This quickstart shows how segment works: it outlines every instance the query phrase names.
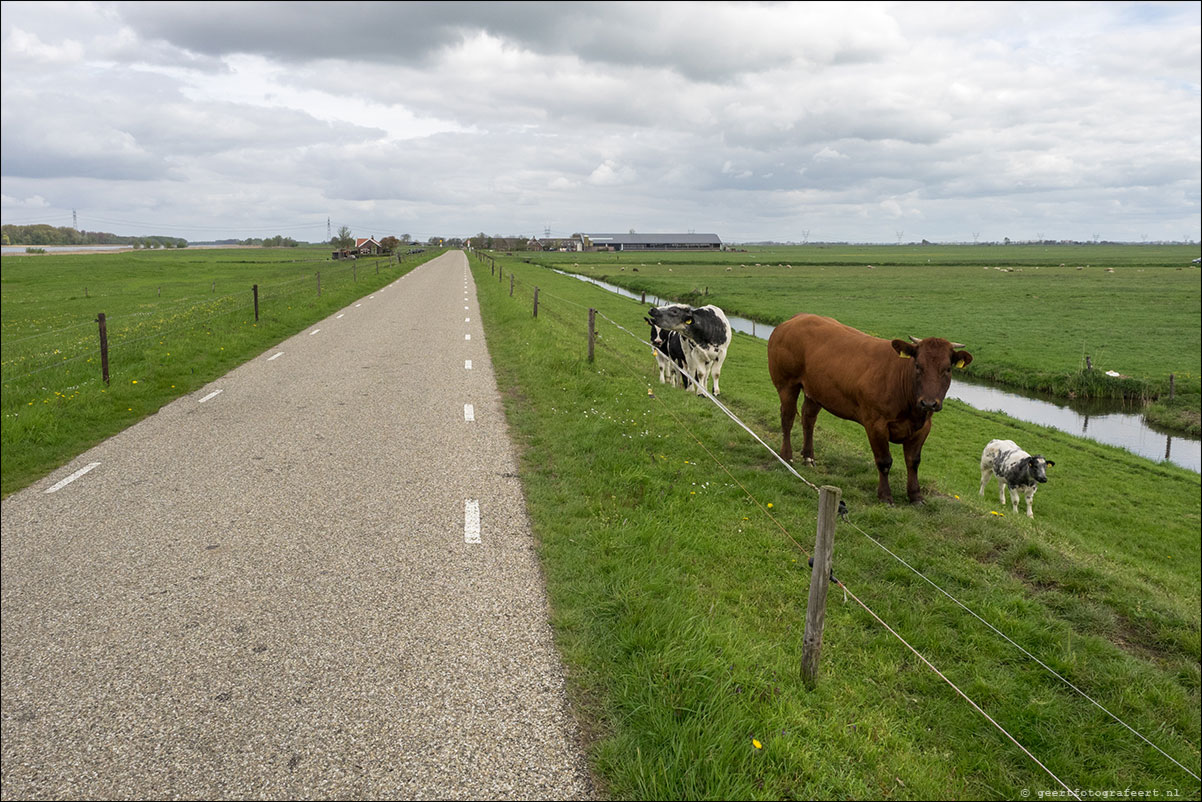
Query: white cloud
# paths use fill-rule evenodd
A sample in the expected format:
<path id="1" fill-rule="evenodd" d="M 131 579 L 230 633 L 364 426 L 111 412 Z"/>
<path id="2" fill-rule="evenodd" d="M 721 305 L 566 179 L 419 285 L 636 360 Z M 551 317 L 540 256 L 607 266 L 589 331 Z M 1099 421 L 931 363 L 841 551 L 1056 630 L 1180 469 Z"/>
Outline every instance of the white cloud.
<path id="1" fill-rule="evenodd" d="M 1198 4 L 955 4 L 595 3 L 563 4 L 370 3 L 296 6 L 285 16 L 271 3 L 211 4 L 7 4 L 2 25 L 3 181 L 6 198 L 43 198 L 53 214 L 92 202 L 118 219 L 153 225 L 200 219 L 231 229 L 306 224 L 319 239 L 327 216 L 433 234 L 534 232 L 549 223 L 570 230 L 705 228 L 730 239 L 796 238 L 800 227 L 816 239 L 892 240 L 900 220 L 915 238 L 1022 237 L 1041 230 L 1054 237 L 1171 238 L 1199 234 L 1200 30 Z M 422 30 L 422 37 L 397 39 L 396 30 Z"/>

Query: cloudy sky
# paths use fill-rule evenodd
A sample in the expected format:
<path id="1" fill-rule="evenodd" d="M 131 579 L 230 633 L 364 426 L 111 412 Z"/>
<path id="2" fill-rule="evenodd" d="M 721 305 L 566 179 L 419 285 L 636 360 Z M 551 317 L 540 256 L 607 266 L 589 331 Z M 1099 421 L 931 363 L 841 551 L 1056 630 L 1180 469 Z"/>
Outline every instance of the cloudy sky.
<path id="1" fill-rule="evenodd" d="M 310 242 L 326 239 L 327 220 L 361 235 L 451 236 L 619 231 L 716 233 L 727 241 L 954 241 L 1047 239 L 1200 240 L 1200 8 L 1199 2 L 1163 3 L 328 3 L 3 3 L 2 7 L 2 222 L 69 225 L 75 209 L 81 229 L 205 239 L 282 234 Z"/>

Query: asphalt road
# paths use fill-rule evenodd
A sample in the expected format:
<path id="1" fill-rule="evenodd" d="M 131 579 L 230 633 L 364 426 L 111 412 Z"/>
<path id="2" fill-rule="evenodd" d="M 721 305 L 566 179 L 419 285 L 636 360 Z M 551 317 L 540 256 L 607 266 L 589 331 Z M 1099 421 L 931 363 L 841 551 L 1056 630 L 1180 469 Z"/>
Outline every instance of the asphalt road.
<path id="1" fill-rule="evenodd" d="M 572 799 L 595 795 L 565 696 L 563 670 L 552 643 L 544 588 L 465 257 L 453 251 L 339 312 L 104 443 L 2 504 L 2 798 L 303 798 Z M 94 469 L 48 494 L 59 481 L 95 462 Z"/>

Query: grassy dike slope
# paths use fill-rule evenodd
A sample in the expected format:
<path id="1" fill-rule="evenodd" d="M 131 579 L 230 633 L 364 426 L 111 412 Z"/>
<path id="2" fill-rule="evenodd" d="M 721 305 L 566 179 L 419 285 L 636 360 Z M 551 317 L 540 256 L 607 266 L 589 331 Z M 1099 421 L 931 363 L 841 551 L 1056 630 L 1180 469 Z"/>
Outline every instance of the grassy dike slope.
<path id="1" fill-rule="evenodd" d="M 792 798 L 1006 799 L 1060 787 L 858 606 L 833 590 L 828 606 L 820 684 L 807 692 L 798 675 L 817 498 L 709 402 L 657 383 L 649 349 L 600 317 L 596 363 L 585 361 L 587 306 L 643 336 L 645 307 L 516 259 L 499 258 L 503 281 L 472 259 L 488 342 L 523 458 L 522 474 L 553 606 L 553 623 L 593 740 L 593 763 L 615 798 L 677 799 Z M 816 436 L 819 466 L 802 472 L 815 483 L 841 486 L 854 522 L 1190 769 L 1199 772 L 1199 477 L 1116 450 L 952 402 L 938 415 L 920 474 L 929 502 L 920 507 L 877 505 L 875 472 L 862 428 L 822 415 Z M 1098 792 L 1129 788 L 1198 798 L 1198 781 L 989 630 L 847 523 L 837 530 L 834 574 L 1071 787 Z M 979 450 L 994 436 L 1034 444 L 1058 464 L 1037 500 L 1035 521 L 998 509 L 994 487 L 977 497 Z M 722 377 L 724 400 L 770 444 L 777 444 L 777 399 L 767 375 L 765 344 L 737 334 Z M 541 287 L 538 319 L 531 316 L 533 287 Z"/>

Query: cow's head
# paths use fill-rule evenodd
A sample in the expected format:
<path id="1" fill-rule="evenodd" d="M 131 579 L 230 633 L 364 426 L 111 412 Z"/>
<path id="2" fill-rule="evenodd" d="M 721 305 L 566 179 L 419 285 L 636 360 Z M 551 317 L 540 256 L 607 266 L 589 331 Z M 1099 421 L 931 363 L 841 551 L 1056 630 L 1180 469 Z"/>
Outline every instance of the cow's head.
<path id="1" fill-rule="evenodd" d="M 914 359 L 915 400 L 921 411 L 928 412 L 937 412 L 941 410 L 943 401 L 951 381 L 951 371 L 952 367 L 963 368 L 973 360 L 972 354 L 962 350 L 963 345 L 939 338 L 915 338 L 910 336 L 911 343 L 896 338 L 890 342 L 899 357 Z"/>
<path id="2" fill-rule="evenodd" d="M 1030 456 L 1027 460 L 1027 467 L 1029 474 L 1036 482 L 1045 483 L 1048 481 L 1046 470 L 1047 467 L 1056 465 L 1053 461 L 1045 459 L 1040 455 Z"/>
<path id="3" fill-rule="evenodd" d="M 692 307 L 682 304 L 672 304 L 659 307 L 652 307 L 649 311 L 650 319 L 653 324 L 670 331 L 684 332 L 692 322 Z"/>
<path id="4" fill-rule="evenodd" d="M 650 318 L 644 317 L 645 322 L 649 324 L 651 331 L 651 342 L 654 346 L 659 347 L 663 346 L 666 340 L 666 332 Z"/>

